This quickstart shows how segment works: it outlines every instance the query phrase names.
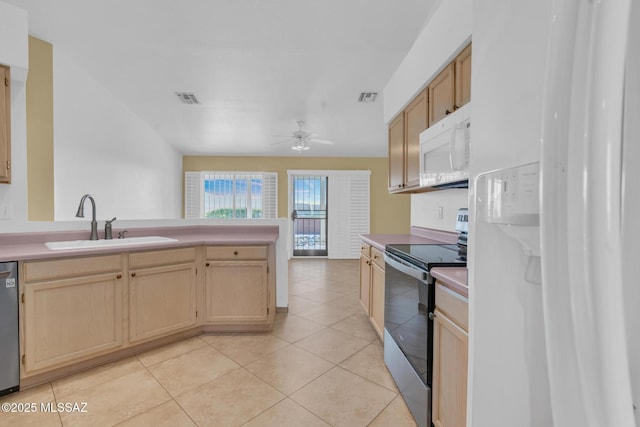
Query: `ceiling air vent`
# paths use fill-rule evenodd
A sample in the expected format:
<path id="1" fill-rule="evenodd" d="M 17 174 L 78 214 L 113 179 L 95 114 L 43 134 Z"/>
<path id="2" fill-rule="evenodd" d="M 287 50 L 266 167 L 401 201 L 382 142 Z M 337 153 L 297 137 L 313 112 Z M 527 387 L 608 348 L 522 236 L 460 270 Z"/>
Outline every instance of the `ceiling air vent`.
<path id="1" fill-rule="evenodd" d="M 359 97 L 359 98 L 358 102 L 365 103 L 370 103 L 374 102 L 378 94 L 377 92 L 362 92 Z"/>
<path id="2" fill-rule="evenodd" d="M 194 93 L 186 92 L 175 92 L 175 93 L 181 101 L 182 103 L 187 104 L 200 104 L 200 101 L 199 101 Z"/>

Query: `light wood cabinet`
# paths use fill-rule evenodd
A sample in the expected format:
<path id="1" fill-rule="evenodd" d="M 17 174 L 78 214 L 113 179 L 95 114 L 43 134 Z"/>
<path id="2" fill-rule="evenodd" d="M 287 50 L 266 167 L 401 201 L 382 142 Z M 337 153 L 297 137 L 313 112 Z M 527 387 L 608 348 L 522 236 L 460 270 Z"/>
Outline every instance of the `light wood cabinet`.
<path id="1" fill-rule="evenodd" d="M 23 339 L 23 368 L 21 372 L 23 377 L 84 360 L 113 351 L 123 346 L 122 322 L 123 288 L 122 257 L 115 255 L 62 260 L 26 262 L 22 264 L 22 316 L 20 326 Z"/>
<path id="2" fill-rule="evenodd" d="M 404 113 L 401 113 L 398 117 L 391 122 L 389 126 L 389 186 L 388 188 L 390 192 L 403 190 L 404 184 L 405 131 Z"/>
<path id="3" fill-rule="evenodd" d="M 383 253 L 379 250 L 363 242 L 361 246 L 360 271 L 360 301 L 374 328 L 382 340 L 384 335 L 384 305 L 385 279 L 384 260 Z"/>
<path id="4" fill-rule="evenodd" d="M 431 125 L 440 120 L 455 110 L 455 77 L 454 73 L 455 67 L 455 63 L 451 63 L 432 80 L 428 87 L 429 99 L 429 124 Z"/>
<path id="5" fill-rule="evenodd" d="M 160 337 L 195 326 L 197 313 L 196 300 L 196 256 L 194 247 L 176 250 L 154 251 L 130 254 L 129 259 L 130 270 L 129 287 L 129 340 L 132 344 Z"/>
<path id="6" fill-rule="evenodd" d="M 428 127 L 428 95 L 426 90 L 421 92 L 389 126 L 389 191 L 393 192 L 410 190 L 418 187 L 420 183 L 419 144 L 419 134 Z"/>
<path id="7" fill-rule="evenodd" d="M 428 94 L 426 90 L 420 93 L 404 111 L 405 119 L 405 148 L 404 171 L 404 179 L 405 189 L 417 188 L 420 184 L 420 145 L 419 136 L 428 126 Z"/>
<path id="8" fill-rule="evenodd" d="M 457 108 L 461 107 L 470 101 L 471 93 L 471 70 L 472 46 L 470 44 L 455 58 L 455 77 L 456 81 L 455 88 L 455 104 Z"/>
<path id="9" fill-rule="evenodd" d="M 371 268 L 371 308 L 370 319 L 376 331 L 382 340 L 383 339 L 384 333 L 384 309 L 385 287 L 385 274 L 384 265 L 380 266 L 376 261 L 372 261 Z"/>
<path id="10" fill-rule="evenodd" d="M 426 129 L 457 109 L 470 101 L 471 91 L 471 45 L 469 45 L 434 78 L 427 85 L 389 125 L 388 131 L 389 141 L 389 182 L 388 191 L 393 193 L 430 191 L 433 189 L 420 187 L 420 146 L 419 135 Z"/>
<path id="11" fill-rule="evenodd" d="M 205 279 L 206 323 L 216 325 L 216 330 L 265 330 L 271 328 L 275 314 L 275 289 L 269 278 L 267 247 L 263 246 L 235 246 L 231 247 L 206 247 Z"/>
<path id="12" fill-rule="evenodd" d="M 19 262 L 21 298 L 19 323 L 22 361 L 21 373 L 22 383 L 32 385 L 151 348 L 159 343 L 166 343 L 205 331 L 264 331 L 272 328 L 275 315 L 275 269 L 271 267 L 275 260 L 275 249 L 272 245 L 246 246 L 203 246 L 96 256 Z"/>
<path id="13" fill-rule="evenodd" d="M 437 427 L 462 427 L 466 425 L 467 377 L 468 361 L 468 299 L 436 282 L 436 306 L 434 322 L 434 351 L 433 374 L 432 423 Z"/>
<path id="14" fill-rule="evenodd" d="M 10 112 L 11 108 L 10 85 L 10 68 L 0 64 L 0 183 L 10 183 L 11 181 L 11 122 L 11 116 Z"/>
<path id="15" fill-rule="evenodd" d="M 371 246 L 365 243 L 361 243 L 360 270 L 360 283 L 359 300 L 364 309 L 368 317 L 370 313 L 370 300 L 371 294 L 370 289 L 371 283 L 371 259 L 370 255 L 371 251 Z"/>

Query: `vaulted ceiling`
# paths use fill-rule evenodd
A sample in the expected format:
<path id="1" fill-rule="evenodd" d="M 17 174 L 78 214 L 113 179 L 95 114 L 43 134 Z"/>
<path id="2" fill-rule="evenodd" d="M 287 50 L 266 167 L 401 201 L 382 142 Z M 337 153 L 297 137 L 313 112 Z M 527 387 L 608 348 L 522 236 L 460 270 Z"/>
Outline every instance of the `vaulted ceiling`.
<path id="1" fill-rule="evenodd" d="M 303 130 L 317 134 L 319 138 L 332 141 L 334 145 L 312 144 L 304 156 L 387 156 L 386 127 L 383 121 L 382 90 L 440 0 L 79 0 L 2 0 L 28 10 L 30 34 L 54 44 L 54 52 L 61 50 L 181 152 L 185 154 L 254 155 L 297 155 L 283 137 L 298 129 L 297 121 L 304 121 Z M 201 104 L 182 104 L 175 92 L 194 92 Z M 379 92 L 374 103 L 358 103 L 360 92 Z"/>

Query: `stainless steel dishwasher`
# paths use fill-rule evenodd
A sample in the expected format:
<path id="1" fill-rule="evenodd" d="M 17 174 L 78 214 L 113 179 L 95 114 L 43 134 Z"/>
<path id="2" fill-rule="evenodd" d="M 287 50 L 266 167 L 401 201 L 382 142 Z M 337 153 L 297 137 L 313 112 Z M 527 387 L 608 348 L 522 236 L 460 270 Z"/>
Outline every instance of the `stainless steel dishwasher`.
<path id="1" fill-rule="evenodd" d="M 5 263 L 0 263 L 0 359 L 2 362 L 0 365 L 0 396 L 19 390 L 19 340 L 18 317 L 18 297 L 17 262 L 7 262 Z"/>

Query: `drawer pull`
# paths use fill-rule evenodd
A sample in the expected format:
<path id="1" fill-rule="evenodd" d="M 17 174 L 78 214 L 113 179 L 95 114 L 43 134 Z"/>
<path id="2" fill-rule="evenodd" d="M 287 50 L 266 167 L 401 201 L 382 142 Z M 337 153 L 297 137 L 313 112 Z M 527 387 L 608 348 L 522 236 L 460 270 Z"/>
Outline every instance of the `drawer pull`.
<path id="1" fill-rule="evenodd" d="M 238 255 L 238 251 L 234 251 L 234 253 L 233 254 L 237 256 Z"/>
<path id="2" fill-rule="evenodd" d="M 136 273 L 134 271 L 132 274 L 131 272 L 131 277 L 136 277 Z"/>
<path id="3" fill-rule="evenodd" d="M 207 267 L 211 266 L 210 265 L 210 263 L 208 262 L 204 265 Z"/>
<path id="4" fill-rule="evenodd" d="M 122 274 L 117 274 L 116 278 L 119 279 L 123 278 L 122 277 Z"/>

